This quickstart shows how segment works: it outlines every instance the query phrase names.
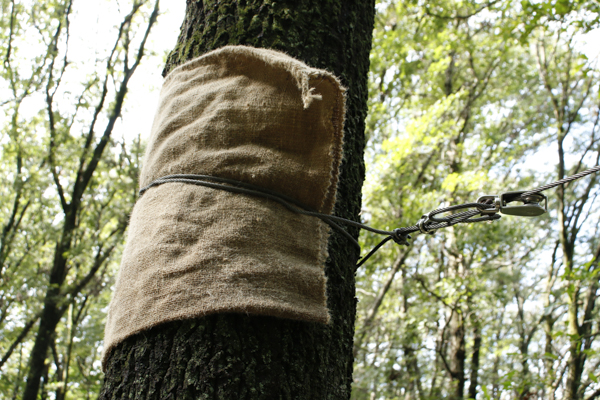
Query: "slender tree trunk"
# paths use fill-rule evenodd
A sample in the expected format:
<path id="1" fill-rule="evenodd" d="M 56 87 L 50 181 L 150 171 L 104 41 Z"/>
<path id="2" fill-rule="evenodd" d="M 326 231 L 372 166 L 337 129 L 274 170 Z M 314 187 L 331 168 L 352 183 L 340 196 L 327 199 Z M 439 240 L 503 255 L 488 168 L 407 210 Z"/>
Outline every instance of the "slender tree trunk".
<path id="1" fill-rule="evenodd" d="M 134 398 L 139 399 L 342 399 L 350 397 L 353 358 L 352 347 L 356 309 L 354 267 L 358 254 L 346 239 L 334 233 L 330 239 L 329 258 L 325 272 L 328 279 L 328 304 L 332 318 L 330 326 L 269 317 L 234 314 L 219 314 L 192 320 L 168 323 L 123 341 L 109 355 L 105 380 L 100 399 Z M 324 68 L 336 74 L 348 89 L 343 162 L 335 212 L 342 217 L 357 219 L 360 208 L 360 193 L 364 175 L 363 155 L 369 57 L 374 19 L 374 1 L 348 0 L 321 1 L 317 0 L 291 1 L 244 0 L 196 1 L 188 0 L 186 13 L 178 43 L 168 58 L 164 74 L 181 63 L 224 45 L 239 44 L 281 50 L 313 67 Z"/>
<path id="2" fill-rule="evenodd" d="M 543 324 L 545 342 L 544 347 L 544 356 L 543 360 L 545 372 L 544 387 L 545 392 L 544 397 L 550 400 L 555 400 L 555 389 L 554 391 L 555 373 L 554 365 L 553 332 L 554 324 L 556 320 L 551 309 L 551 297 L 554 284 L 556 279 L 554 266 L 555 266 L 557 252 L 560 242 L 557 242 L 554 249 L 551 262 L 549 267 L 545 290 L 544 291 L 544 310 L 551 310 L 544 315 Z"/>
<path id="3" fill-rule="evenodd" d="M 403 321 L 404 329 L 404 336 L 402 340 L 402 347 L 404 355 L 404 362 L 406 370 L 408 374 L 408 382 L 405 396 L 405 400 L 421 398 L 423 391 L 421 380 L 422 378 L 418 363 L 418 356 L 413 346 L 419 343 L 418 330 L 414 322 L 410 322 L 409 311 L 409 306 L 410 288 L 407 284 L 407 274 L 405 269 L 402 269 L 401 277 L 402 297 L 402 313 L 401 317 Z"/>
<path id="4" fill-rule="evenodd" d="M 581 388 L 584 369 L 588 353 L 591 348 L 595 335 L 592 334 L 593 318 L 595 306 L 598 296 L 599 281 L 595 278 L 590 285 L 585 295 L 579 296 L 581 292 L 578 286 L 569 304 L 568 312 L 569 332 L 575 332 L 570 338 L 570 346 L 568 363 L 569 367 L 565 396 L 565 400 L 577 400 L 582 398 Z M 593 256 L 592 266 L 597 265 L 600 254 L 600 245 Z M 583 300 L 581 309 L 579 309 L 579 302 L 583 296 Z M 581 313 L 582 324 L 578 321 L 580 311 Z M 594 269 L 590 269 L 590 273 L 594 273 Z M 577 304 L 573 304 L 575 299 Z"/>
<path id="5" fill-rule="evenodd" d="M 518 335 L 518 346 L 520 354 L 521 369 L 520 374 L 520 378 L 521 384 L 519 390 L 519 400 L 529 399 L 531 387 L 529 365 L 529 356 L 528 352 L 531 338 L 534 334 L 536 328 L 534 326 L 531 331 L 527 329 L 527 326 L 525 312 L 525 298 L 521 293 L 519 286 L 519 283 L 515 283 L 514 289 L 514 297 L 517 304 L 517 319 L 516 323 Z"/>
<path id="6" fill-rule="evenodd" d="M 60 236 L 56 243 L 45 296 L 38 329 L 28 361 L 29 370 L 22 400 L 37 400 L 41 388 L 42 399 L 45 395 L 42 380 L 46 385 L 49 366 L 47 359 L 48 351 L 55 338 L 57 327 L 68 306 L 67 300 L 75 298 L 88 284 L 115 246 L 107 248 L 103 256 L 98 258 L 101 263 L 91 266 L 84 278 L 72 283 L 72 289 L 65 293 L 66 279 L 69 272 L 71 252 L 78 231 L 80 212 L 86 206 L 83 196 L 90 185 L 106 148 L 109 144 L 116 121 L 120 117 L 129 81 L 133 75 L 143 56 L 145 43 L 158 14 L 158 1 L 149 17 L 146 31 L 137 51 L 133 57 L 125 57 L 124 75 L 118 85 L 108 115 L 108 121 L 102 136 L 93 146 L 93 123 L 87 140 L 90 147 L 84 147 L 79 159 L 79 169 L 76 173 L 71 187 L 61 185 L 59 177 L 55 176 L 56 189 L 60 196 L 64 220 Z M 50 134 L 48 153 L 44 162 L 54 169 L 55 134 L 59 127 L 64 128 L 56 118 L 54 95 L 62 77 L 62 73 L 54 76 L 58 41 L 61 35 L 68 37 L 68 30 L 61 34 L 61 25 L 68 26 L 73 0 L 62 5 L 61 18 L 52 43 L 54 56 L 49 67 L 46 90 L 47 123 Z M 131 19 L 141 4 L 134 4 L 131 13 L 121 24 L 121 30 L 115 45 L 121 44 L 123 35 L 127 36 L 131 25 Z M 103 109 L 104 97 L 96 109 L 98 113 Z M 114 231 L 115 239 L 123 233 L 124 229 Z M 109 60 L 106 68 L 110 70 L 115 64 Z M 65 51 L 63 63 L 68 66 L 68 59 Z M 70 202 L 64 195 L 68 188 Z M 132 49 L 126 48 L 128 56 Z"/>
<path id="7" fill-rule="evenodd" d="M 478 376 L 480 361 L 480 352 L 482 340 L 481 333 L 481 329 L 479 321 L 474 318 L 473 337 L 474 339 L 471 359 L 470 382 L 468 392 L 468 399 L 476 399 L 477 393 L 478 380 Z"/>
<path id="8" fill-rule="evenodd" d="M 572 276 L 574 267 L 574 242 L 571 235 L 577 234 L 573 232 L 569 232 L 569 217 L 567 217 L 565 191 L 564 186 L 559 186 L 557 192 L 559 203 L 558 218 L 560 243 L 563 255 L 563 264 L 568 281 L 569 287 L 567 317 L 569 341 L 569 355 L 567 363 L 568 366 L 564 398 L 566 400 L 578 400 L 578 391 L 581 379 L 581 367 L 583 364 L 581 361 L 581 336 L 580 327 L 578 322 L 580 290 L 580 282 Z M 558 176 L 561 180 L 565 175 L 565 152 L 563 147 L 563 143 L 568 131 L 564 131 L 562 127 L 564 123 L 562 119 L 558 131 L 559 172 Z"/>
<path id="9" fill-rule="evenodd" d="M 64 226 L 62 239 L 56 246 L 54 262 L 50 275 L 49 286 L 44 302 L 44 306 L 40 321 L 39 327 L 29 359 L 29 370 L 26 384 L 23 396 L 23 400 L 36 400 L 40 386 L 40 382 L 46 365 L 47 354 L 58 324 L 64 312 L 65 308 L 59 307 L 60 291 L 66 277 L 67 263 L 64 256 L 70 248 L 72 235 L 75 225 L 75 220 L 73 216 L 68 215 Z"/>
<path id="10" fill-rule="evenodd" d="M 544 319 L 543 325 L 544 323 L 545 347 L 544 346 L 545 353 L 544 357 L 545 375 L 545 389 L 547 392 L 545 397 L 549 400 L 555 400 L 554 389 L 555 374 L 554 365 L 554 360 L 552 356 L 554 354 L 553 347 L 553 331 L 554 319 L 551 315 L 547 315 Z"/>
<path id="11" fill-rule="evenodd" d="M 521 386 L 519 398 L 521 400 L 525 400 L 529 397 L 530 387 L 530 374 L 528 361 L 529 357 L 528 352 L 528 343 L 525 337 L 521 337 L 519 340 L 520 357 L 521 361 Z"/>
<path id="12" fill-rule="evenodd" d="M 578 306 L 579 294 L 577 290 L 569 297 L 569 301 L 567 314 L 568 318 L 569 348 L 568 367 L 564 400 L 579 400 L 578 391 L 581 381 L 583 363 L 582 360 L 583 355 L 581 347 L 581 336 L 580 327 L 578 323 Z"/>
<path id="13" fill-rule="evenodd" d="M 569 280 L 570 292 L 568 296 L 567 318 L 569 339 L 569 354 L 567 364 L 568 365 L 564 399 L 567 400 L 577 400 L 582 371 L 581 335 L 580 326 L 578 321 L 580 292 L 580 282 L 572 278 L 574 264 L 573 257 L 574 250 L 568 240 L 568 235 L 563 208 L 559 212 L 559 222 L 561 237 L 561 242 L 563 253 L 563 261 L 565 268 L 566 275 Z M 564 191 L 558 195 L 564 204 Z"/>
<path id="14" fill-rule="evenodd" d="M 457 400 L 461 400 L 464 398 L 465 376 L 465 361 L 466 357 L 465 344 L 465 330 L 463 314 L 460 312 L 460 308 L 458 308 L 452 315 L 450 323 L 450 352 L 449 356 L 452 381 L 450 389 L 451 395 L 450 399 Z"/>
<path id="15" fill-rule="evenodd" d="M 459 301 L 454 304 L 454 309 L 450 316 L 448 337 L 449 345 L 448 358 L 451 383 L 448 389 L 450 394 L 449 398 L 453 400 L 463 400 L 466 379 L 465 368 L 466 360 L 465 337 L 465 316 L 463 303 Z M 458 256 L 458 252 L 455 248 L 456 238 L 453 230 L 450 230 L 446 243 L 448 255 L 448 262 L 447 273 L 450 278 L 463 279 L 465 273 L 464 266 Z M 449 250 L 454 248 L 454 253 Z"/>

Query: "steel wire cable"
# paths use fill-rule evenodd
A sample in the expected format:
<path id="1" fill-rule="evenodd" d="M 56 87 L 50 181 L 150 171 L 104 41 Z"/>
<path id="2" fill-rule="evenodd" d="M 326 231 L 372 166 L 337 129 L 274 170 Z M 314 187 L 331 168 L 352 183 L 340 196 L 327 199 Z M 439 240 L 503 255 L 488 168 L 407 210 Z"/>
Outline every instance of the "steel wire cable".
<path id="1" fill-rule="evenodd" d="M 537 188 L 526 192 L 520 196 L 523 197 L 541 192 L 557 186 L 565 184 L 596 172 L 600 172 L 600 165 L 598 165 L 589 169 L 573 175 L 568 177 Z"/>
<path id="2" fill-rule="evenodd" d="M 409 245 L 410 233 L 426 233 L 430 234 L 439 229 L 448 227 L 461 223 L 471 223 L 496 220 L 500 218 L 499 211 L 494 204 L 484 203 L 469 203 L 439 208 L 424 215 L 415 225 L 395 229 L 391 231 L 377 229 L 352 220 L 328 214 L 320 213 L 295 199 L 275 191 L 237 180 L 206 175 L 188 174 L 175 174 L 160 177 L 138 191 L 140 196 L 153 187 L 167 183 L 180 183 L 191 184 L 269 199 L 278 203 L 294 213 L 320 218 L 345 237 L 360 251 L 360 245 L 352 235 L 338 224 L 339 223 L 365 230 L 385 236 L 366 256 L 360 258 L 357 268 L 364 264 L 377 250 L 390 240 L 402 245 Z M 543 191 L 575 180 L 591 174 L 600 171 L 599 165 L 585 171 L 520 194 L 521 199 Z M 437 217 L 437 215 L 468 208 L 472 209 L 451 214 L 445 217 Z M 484 215 L 483 211 L 488 211 Z"/>

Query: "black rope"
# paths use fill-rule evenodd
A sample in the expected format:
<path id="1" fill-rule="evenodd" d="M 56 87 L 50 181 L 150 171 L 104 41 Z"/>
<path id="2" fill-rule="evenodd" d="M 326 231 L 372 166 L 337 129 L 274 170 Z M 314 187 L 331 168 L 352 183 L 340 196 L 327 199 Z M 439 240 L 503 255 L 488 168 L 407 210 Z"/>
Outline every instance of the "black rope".
<path id="1" fill-rule="evenodd" d="M 480 213 L 479 209 L 486 209 L 493 208 L 493 206 L 479 203 L 472 203 L 435 210 L 429 214 L 432 218 L 431 223 L 427 222 L 420 227 L 416 225 L 405 228 L 399 228 L 392 231 L 380 230 L 358 222 L 332 215 L 320 213 L 302 203 L 297 200 L 278 192 L 251 184 L 231 179 L 206 175 L 186 174 L 173 174 L 156 179 L 139 191 L 140 196 L 153 187 L 167 183 L 181 183 L 192 184 L 227 191 L 270 199 L 280 204 L 290 211 L 300 214 L 316 217 L 321 219 L 344 236 L 360 251 L 360 245 L 350 234 L 337 223 L 341 223 L 378 234 L 387 236 L 366 255 L 360 259 L 357 268 L 363 264 L 382 246 L 390 240 L 394 240 L 397 244 L 408 245 L 409 233 L 423 231 L 423 229 L 433 230 L 454 225 L 458 223 L 465 223 L 496 219 L 501 216 L 492 215 L 471 219 Z M 478 208 L 476 210 L 459 213 L 442 219 L 437 219 L 432 216 L 445 212 L 472 207 Z"/>
<path id="2" fill-rule="evenodd" d="M 138 191 L 141 196 L 150 188 L 166 183 L 182 183 L 191 184 L 243 194 L 266 198 L 277 202 L 289 210 L 299 214 L 319 217 L 347 238 L 360 250 L 360 245 L 349 233 L 333 221 L 340 220 L 346 223 L 351 222 L 358 225 L 360 224 L 342 218 L 316 212 L 311 208 L 292 198 L 274 191 L 243 182 L 231 179 L 203 175 L 181 174 L 175 174 L 162 177 L 157 179 Z M 209 180 L 226 183 L 227 185 L 207 181 Z"/>

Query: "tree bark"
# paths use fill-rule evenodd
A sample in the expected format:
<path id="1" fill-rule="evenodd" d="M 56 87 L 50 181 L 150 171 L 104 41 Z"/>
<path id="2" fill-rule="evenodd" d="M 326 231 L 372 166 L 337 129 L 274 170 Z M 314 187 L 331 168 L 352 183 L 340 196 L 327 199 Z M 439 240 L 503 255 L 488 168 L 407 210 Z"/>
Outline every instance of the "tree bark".
<path id="1" fill-rule="evenodd" d="M 128 339 L 118 345 L 109 356 L 101 399 L 284 399 L 342 399 L 350 397 L 353 359 L 352 348 L 356 307 L 354 267 L 358 254 L 345 238 L 333 232 L 329 246 L 329 259 L 326 266 L 328 304 L 332 319 L 330 325 L 287 320 L 271 317 L 230 314 L 219 314 L 191 320 L 168 323 Z M 348 89 L 343 161 L 335 211 L 336 215 L 357 220 L 361 205 L 360 193 L 364 175 L 363 153 L 367 92 L 367 76 L 374 18 L 374 1 L 346 0 L 319 1 L 315 0 L 292 1 L 242 0 L 201 1 L 188 0 L 186 14 L 177 45 L 168 58 L 163 75 L 183 62 L 225 45 L 240 44 L 280 50 L 314 67 L 327 69 L 339 77 Z M 350 230 L 355 237 L 358 230 Z"/>
<path id="2" fill-rule="evenodd" d="M 482 340 L 481 333 L 481 329 L 480 322 L 474 317 L 473 326 L 473 345 L 471 357 L 471 361 L 470 382 L 468 392 L 468 399 L 475 400 L 477 395 L 478 377 L 479 368 L 480 362 L 480 352 Z"/>
<path id="3" fill-rule="evenodd" d="M 450 356 L 449 354 L 451 373 L 450 398 L 453 400 L 462 400 L 464 397 L 465 378 L 465 362 L 466 358 L 465 341 L 465 328 L 463 315 L 460 308 L 457 307 L 457 310 L 452 314 L 450 322 Z"/>
<path id="4" fill-rule="evenodd" d="M 448 337 L 449 347 L 448 356 L 450 383 L 448 390 L 449 394 L 449 399 L 456 400 L 463 400 L 466 380 L 465 366 L 466 362 L 465 333 L 465 312 L 467 309 L 460 300 L 454 303 L 454 307 L 450 316 Z M 447 275 L 453 279 L 464 279 L 465 273 L 465 268 L 460 257 L 461 251 L 456 248 L 456 237 L 452 229 L 448 234 L 447 246 L 445 251 L 448 252 L 448 260 Z"/>

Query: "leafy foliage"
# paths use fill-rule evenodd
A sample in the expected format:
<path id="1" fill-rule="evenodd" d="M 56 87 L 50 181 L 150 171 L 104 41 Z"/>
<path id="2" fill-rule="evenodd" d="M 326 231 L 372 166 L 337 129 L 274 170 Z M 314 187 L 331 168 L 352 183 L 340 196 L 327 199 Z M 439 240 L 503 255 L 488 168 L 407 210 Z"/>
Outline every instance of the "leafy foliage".
<path id="1" fill-rule="evenodd" d="M 485 2 L 473 1 L 380 2 L 372 56 L 371 73 L 368 157 L 364 221 L 387 229 L 414 224 L 424 212 L 443 206 L 475 201 L 480 194 L 498 194 L 507 191 L 532 188 L 598 164 L 598 68 L 576 48 L 577 37 L 598 25 L 597 5 L 583 2 Z M 415 399 L 464 398 L 577 399 L 598 396 L 598 310 L 598 177 L 594 177 L 549 194 L 552 207 L 551 215 L 533 220 L 506 217 L 492 224 L 460 226 L 438 231 L 434 236 L 417 236 L 409 248 L 386 248 L 358 274 L 359 319 L 355 341 L 355 399 L 396 398 Z M 364 248 L 372 247 L 378 238 L 363 236 Z"/>
<path id="2" fill-rule="evenodd" d="M 92 58 L 81 57 L 87 50 L 77 39 L 81 33 L 72 27 L 87 28 L 86 35 L 94 36 L 93 26 L 83 27 L 73 22 L 73 15 L 79 15 L 79 5 L 70 0 L 29 1 L 2 1 L 2 19 L 0 23 L 1 49 L 4 67 L 0 72 L 2 117 L 0 179 L 0 219 L 2 226 L 0 242 L 0 392 L 10 398 L 47 398 L 50 392 L 55 399 L 96 397 L 101 381 L 99 358 L 102 347 L 103 321 L 129 212 L 135 199 L 140 157 L 143 147 L 139 139 L 125 138 L 117 129 L 129 81 L 143 57 L 145 43 L 158 11 L 149 2 L 136 0 L 128 4 L 130 10 L 123 10 L 113 3 L 116 24 L 108 35 L 112 37 L 113 47 L 91 49 Z"/>
<path id="3" fill-rule="evenodd" d="M 0 158 L 0 393 L 7 398 L 26 398 L 27 389 L 42 398 L 71 399 L 96 398 L 102 378 L 99 361 L 102 348 L 103 323 L 129 212 L 134 201 L 143 142 L 120 133 L 119 121 L 131 76 L 143 56 L 144 38 L 154 23 L 156 8 L 148 1 L 110 3 L 116 19 L 93 51 L 84 56 L 73 43 L 80 2 L 65 0 L 24 1 L 1 0 L 0 51 L 4 68 L 0 69 Z M 598 2 L 592 0 L 492 1 L 467 0 L 395 1 L 380 0 L 371 59 L 367 160 L 369 173 L 365 184 L 363 220 L 384 230 L 413 224 L 423 213 L 441 206 L 474 201 L 480 195 L 534 187 L 598 164 L 600 155 L 599 65 L 580 51 L 578 38 L 600 25 Z M 358 317 L 355 340 L 354 399 L 594 399 L 600 397 L 599 295 L 600 275 L 600 221 L 598 177 L 593 176 L 549 193 L 551 213 L 535 220 L 504 217 L 495 223 L 456 226 L 429 236 L 416 236 L 409 247 L 386 246 L 357 273 Z M 379 239 L 367 233 L 361 239 L 366 250 Z M 39 374 L 40 387 L 25 389 Z"/>

